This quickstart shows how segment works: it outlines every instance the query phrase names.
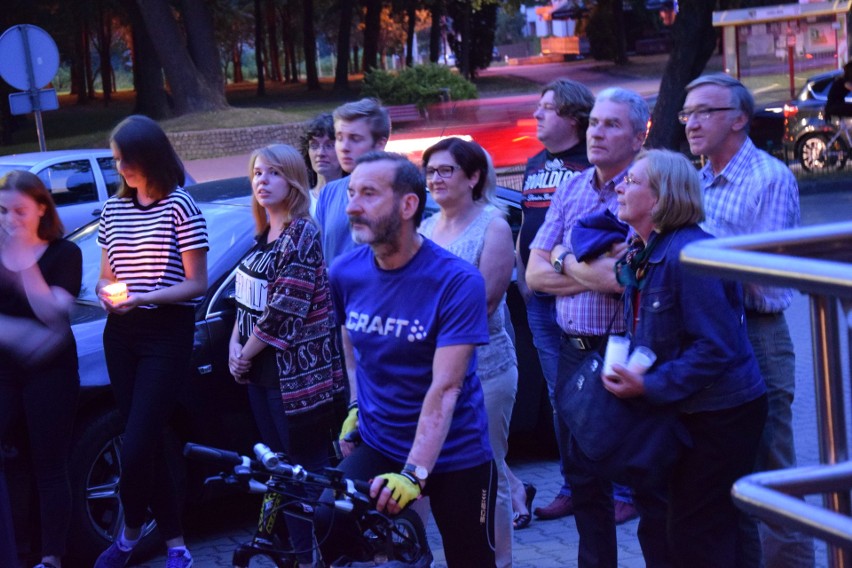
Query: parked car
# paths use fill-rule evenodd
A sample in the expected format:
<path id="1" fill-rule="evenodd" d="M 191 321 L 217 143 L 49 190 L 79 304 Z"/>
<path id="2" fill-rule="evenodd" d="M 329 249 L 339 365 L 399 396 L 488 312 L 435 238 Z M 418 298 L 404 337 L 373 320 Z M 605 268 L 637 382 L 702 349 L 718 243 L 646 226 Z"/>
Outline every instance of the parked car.
<path id="1" fill-rule="evenodd" d="M 0 157 L 0 177 L 12 170 L 25 170 L 37 174 L 50 191 L 56 204 L 67 234 L 95 219 L 100 213 L 104 201 L 118 190 L 119 178 L 110 149 L 88 149 L 84 150 L 66 150 L 15 154 Z M 187 187 L 195 182 L 187 173 Z"/>
<path id="2" fill-rule="evenodd" d="M 249 408 L 246 390 L 234 382 L 227 370 L 227 346 L 234 319 L 234 282 L 236 265 L 253 243 L 254 224 L 249 205 L 250 186 L 247 177 L 201 183 L 189 188 L 207 220 L 210 245 L 208 256 L 208 292 L 196 311 L 196 327 L 191 376 L 184 389 L 175 393 L 179 406 L 167 437 L 175 458 L 169 461 L 186 490 L 186 499 L 189 504 L 211 497 L 203 481 L 215 472 L 203 463 L 184 461 L 179 455 L 183 443 L 190 441 L 247 453 L 259 438 Z M 83 287 L 72 315 L 72 329 L 78 345 L 81 392 L 75 422 L 71 454 L 71 472 L 74 507 L 69 543 L 71 556 L 88 563 L 109 544 L 123 519 L 118 493 L 122 423 L 112 396 L 102 348 L 102 336 L 106 318 L 93 289 L 98 279 L 101 251 L 97 244 L 97 222 L 92 222 L 69 236 L 83 252 Z M 519 389 L 511 429 L 514 434 L 530 433 L 532 441 L 553 440 L 551 413 L 545 385 L 528 328 L 524 304 L 514 283 L 509 290 L 508 304 L 513 323 L 519 361 Z M 19 472 L 16 478 L 26 478 L 27 461 L 20 424 L 4 443 L 7 471 Z M 500 187 L 498 197 L 508 210 L 510 223 L 516 233 L 520 225 L 520 193 Z M 12 490 L 18 518 L 30 507 L 26 491 Z M 156 540 L 150 536 L 156 528 L 152 519 L 143 527 L 149 545 Z M 431 199 L 426 211 L 434 213 L 438 207 Z M 29 526 L 19 518 L 16 526 Z"/>
<path id="3" fill-rule="evenodd" d="M 838 119 L 826 120 L 825 108 L 828 92 L 832 83 L 843 72 L 837 70 L 810 77 L 795 99 L 783 105 L 784 127 L 784 145 L 785 155 L 795 161 L 800 163 L 805 170 L 811 171 L 833 166 L 842 167 L 842 163 L 826 159 L 826 144 L 838 130 Z M 841 138 L 838 143 L 845 145 L 843 150 L 849 150 Z M 852 96 L 847 96 L 846 101 L 852 103 Z"/>

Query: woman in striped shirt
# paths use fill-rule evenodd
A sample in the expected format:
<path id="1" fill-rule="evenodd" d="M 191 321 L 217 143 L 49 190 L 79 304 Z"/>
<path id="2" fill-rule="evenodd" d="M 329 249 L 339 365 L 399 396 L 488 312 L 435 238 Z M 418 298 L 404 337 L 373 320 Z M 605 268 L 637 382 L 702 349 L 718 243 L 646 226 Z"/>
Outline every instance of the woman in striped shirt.
<path id="1" fill-rule="evenodd" d="M 95 568 L 125 567 L 134 545 L 137 544 L 149 506 L 169 548 L 167 568 L 188 568 L 193 562 L 184 544 L 177 487 L 167 465 L 161 436 L 174 410 L 177 396 L 190 375 L 189 365 L 194 335 L 194 306 L 207 290 L 207 233 L 205 220 L 191 197 L 181 187 L 185 182 L 183 166 L 161 128 L 152 119 L 133 115 L 120 123 L 111 134 L 111 149 L 123 181 L 117 194 L 106 202 L 100 218 L 98 241 L 103 250 L 97 293 L 108 316 L 104 334 L 104 348 L 110 380 L 119 410 L 126 421 L 121 454 L 120 494 L 125 514 L 125 528 L 112 545 L 98 558 Z M 104 288 L 115 282 L 126 284 L 126 297 Z"/>

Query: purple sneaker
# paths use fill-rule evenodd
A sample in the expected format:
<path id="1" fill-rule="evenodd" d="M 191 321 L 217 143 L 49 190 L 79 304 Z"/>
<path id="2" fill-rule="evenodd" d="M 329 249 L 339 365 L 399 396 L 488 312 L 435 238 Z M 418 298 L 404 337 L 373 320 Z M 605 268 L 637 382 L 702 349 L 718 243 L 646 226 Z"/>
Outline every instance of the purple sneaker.
<path id="1" fill-rule="evenodd" d="M 187 550 L 183 549 L 168 549 L 166 568 L 190 568 L 193 564 L 193 559 Z"/>
<path id="2" fill-rule="evenodd" d="M 115 541 L 97 558 L 93 568 L 121 568 L 125 567 L 132 553 L 132 550 L 122 550 Z"/>

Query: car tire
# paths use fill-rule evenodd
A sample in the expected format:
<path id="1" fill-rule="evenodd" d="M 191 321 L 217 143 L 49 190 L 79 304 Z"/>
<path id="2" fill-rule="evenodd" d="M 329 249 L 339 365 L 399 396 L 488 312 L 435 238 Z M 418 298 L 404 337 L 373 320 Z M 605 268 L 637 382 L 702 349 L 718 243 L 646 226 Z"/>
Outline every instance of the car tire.
<path id="1" fill-rule="evenodd" d="M 98 555 L 111 544 L 115 535 L 124 522 L 123 511 L 119 498 L 120 460 L 121 439 L 124 427 L 123 422 L 117 410 L 113 409 L 78 425 L 72 448 L 72 458 L 70 464 L 70 473 L 73 501 L 72 521 L 68 539 L 71 556 L 90 565 Z M 135 550 L 144 550 L 151 546 L 157 523 L 149 518 L 143 527 L 143 539 Z"/>
<path id="2" fill-rule="evenodd" d="M 811 134 L 800 141 L 796 150 L 796 158 L 806 171 L 818 171 L 829 168 L 842 169 L 846 163 L 848 152 L 846 145 L 841 139 L 837 139 L 829 149 L 826 144 L 830 138 L 824 134 Z"/>

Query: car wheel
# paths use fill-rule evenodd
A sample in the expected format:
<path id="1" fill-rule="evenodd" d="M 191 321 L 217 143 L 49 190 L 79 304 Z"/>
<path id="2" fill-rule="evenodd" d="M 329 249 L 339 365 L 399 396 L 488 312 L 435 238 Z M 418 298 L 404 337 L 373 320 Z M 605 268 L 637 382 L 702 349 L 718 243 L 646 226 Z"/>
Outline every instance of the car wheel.
<path id="1" fill-rule="evenodd" d="M 833 168 L 842 169 L 846 163 L 848 151 L 845 144 L 842 140 L 838 139 L 833 142 L 831 147 L 827 147 L 828 137 L 821 134 L 812 134 L 803 139 L 799 144 L 797 149 L 796 156 L 798 160 L 806 171 L 816 171 L 827 168 Z"/>
<path id="2" fill-rule="evenodd" d="M 80 425 L 74 441 L 70 466 L 73 500 L 72 522 L 68 540 L 74 557 L 90 561 L 108 547 L 124 524 L 124 513 L 119 497 L 119 483 L 121 471 L 120 456 L 123 428 L 123 422 L 117 410 L 112 410 Z M 151 536 L 156 527 L 156 522 L 150 517 L 143 527 L 143 545 L 153 540 Z"/>

